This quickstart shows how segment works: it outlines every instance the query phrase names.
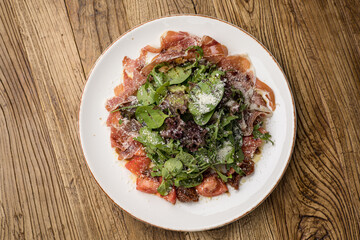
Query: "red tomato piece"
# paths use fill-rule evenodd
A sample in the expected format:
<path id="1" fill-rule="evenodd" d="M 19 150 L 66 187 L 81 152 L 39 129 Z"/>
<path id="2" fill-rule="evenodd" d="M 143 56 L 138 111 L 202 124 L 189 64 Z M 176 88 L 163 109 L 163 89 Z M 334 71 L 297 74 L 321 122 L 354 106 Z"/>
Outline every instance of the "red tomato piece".
<path id="1" fill-rule="evenodd" d="M 220 195 L 226 192 L 228 192 L 228 189 L 225 183 L 214 174 L 210 176 L 205 178 L 204 180 L 200 185 L 196 186 L 196 189 L 200 195 L 207 197 L 211 197 Z"/>
<path id="2" fill-rule="evenodd" d="M 143 192 L 152 194 L 156 194 L 157 193 L 157 189 L 160 185 L 160 183 L 158 179 L 157 178 L 149 177 L 148 177 L 141 175 L 141 176 L 137 178 L 136 185 L 136 189 Z"/>
<path id="3" fill-rule="evenodd" d="M 136 156 L 132 158 L 130 158 L 132 159 L 125 164 L 125 167 L 134 174 L 138 176 L 145 170 L 148 169 L 149 165 L 150 165 L 151 161 L 148 157 Z"/>
<path id="4" fill-rule="evenodd" d="M 171 203 L 174 204 L 176 203 L 176 199 L 177 197 L 176 192 L 174 187 L 169 193 L 168 195 L 164 196 L 163 197 L 160 193 L 156 193 L 156 195 L 157 195 Z"/>

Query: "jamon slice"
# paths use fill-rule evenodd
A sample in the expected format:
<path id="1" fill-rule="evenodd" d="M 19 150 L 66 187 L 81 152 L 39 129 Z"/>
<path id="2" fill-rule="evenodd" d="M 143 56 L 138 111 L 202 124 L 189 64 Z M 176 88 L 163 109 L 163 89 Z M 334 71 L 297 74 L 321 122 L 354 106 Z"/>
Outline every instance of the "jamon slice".
<path id="1" fill-rule="evenodd" d="M 119 155 L 119 159 L 129 159 L 136 155 L 141 156 L 145 155 L 142 144 L 138 142 L 133 139 L 134 137 L 138 136 L 138 132 L 141 126 L 140 123 L 133 119 L 131 120 L 124 119 L 120 125 L 119 121 L 121 118 L 120 112 L 111 112 L 107 120 L 107 124 L 111 129 L 110 140 L 111 138 L 111 146 L 116 149 L 116 150 Z"/>
<path id="2" fill-rule="evenodd" d="M 248 106 L 249 110 L 253 111 L 262 112 L 268 115 L 268 117 L 272 113 L 271 109 L 275 111 L 275 96 L 271 88 L 257 78 L 256 78 L 255 74 L 254 69 L 250 60 L 247 55 L 235 55 L 231 56 L 224 57 L 219 63 L 219 65 L 223 70 L 227 70 L 226 77 L 228 84 L 235 88 L 240 90 L 243 94 L 245 102 Z"/>
<path id="3" fill-rule="evenodd" d="M 141 69 L 144 67 L 147 53 L 143 48 L 139 57 L 135 60 L 131 59 L 127 57 L 124 57 L 123 62 L 124 69 L 123 74 L 123 83 L 118 86 L 113 90 L 116 96 L 108 100 L 106 104 L 106 108 L 108 111 L 112 111 L 116 109 L 120 105 L 128 101 L 129 96 L 133 95 L 141 85 L 143 85 L 146 81 L 146 76 L 141 73 Z"/>
<path id="4" fill-rule="evenodd" d="M 149 51 L 155 53 L 159 53 L 148 65 L 143 68 L 142 72 L 145 76 L 152 70 L 154 66 L 162 62 L 168 62 L 179 58 L 192 59 L 197 56 L 192 52 L 185 52 L 191 46 L 201 46 L 204 52 L 204 58 L 208 60 L 213 63 L 217 63 L 226 56 L 227 56 L 228 52 L 227 48 L 212 38 L 208 36 L 204 36 L 201 40 L 198 37 L 185 32 L 181 32 L 167 31 L 161 38 L 161 47 L 157 49 L 150 46 L 144 47 Z"/>
<path id="5" fill-rule="evenodd" d="M 190 34 L 185 32 L 166 31 L 161 37 L 161 45 L 159 49 L 154 48 L 150 46 L 146 46 L 145 49 L 149 50 L 154 53 L 160 53 L 153 58 L 151 62 L 142 69 L 142 74 L 147 75 L 152 71 L 153 67 L 162 62 L 168 62 L 178 58 L 185 57 L 189 54 L 185 50 L 191 46 L 196 46 L 200 45 L 200 38 L 196 36 Z"/>
<path id="6" fill-rule="evenodd" d="M 261 92 L 262 93 L 261 97 L 265 101 L 258 105 L 262 105 L 271 108 L 272 112 L 273 111 L 276 109 L 275 100 L 275 95 L 272 89 L 266 84 L 257 78 L 256 80 L 255 87 L 259 96 Z"/>
<path id="7" fill-rule="evenodd" d="M 246 136 L 248 137 L 244 137 L 243 140 L 242 150 L 246 159 L 252 159 L 254 156 L 254 154 L 258 147 L 260 147 L 262 144 L 262 140 L 260 139 L 254 139 L 254 137 L 252 136 Z"/>
<path id="8" fill-rule="evenodd" d="M 150 52 L 155 53 L 165 52 L 165 50 L 180 51 L 184 50 L 191 46 L 198 45 L 199 45 L 200 42 L 200 38 L 196 36 L 190 34 L 186 32 L 178 31 L 180 32 L 171 31 L 167 31 L 162 35 L 160 39 L 160 44 L 161 42 L 160 48 L 155 48 L 149 45 L 144 48 L 146 50 Z"/>
<path id="9" fill-rule="evenodd" d="M 224 58 L 220 61 L 218 65 L 224 70 L 228 71 L 226 77 L 232 86 L 237 89 L 242 90 L 243 94 L 254 88 L 256 80 L 255 74 L 250 59 L 245 55 L 231 55 L 233 56 L 228 56 Z"/>
<path id="10" fill-rule="evenodd" d="M 240 126 L 244 136 L 249 136 L 252 134 L 255 121 L 258 120 L 265 115 L 263 112 L 255 111 L 244 111 L 243 114 L 243 116 L 241 120 L 239 120 Z"/>
<path id="11" fill-rule="evenodd" d="M 227 56 L 228 52 L 226 46 L 222 45 L 214 39 L 208 36 L 204 36 L 201 41 L 201 46 L 204 52 L 204 58 L 213 63 L 217 63 L 221 61 L 223 58 Z"/>

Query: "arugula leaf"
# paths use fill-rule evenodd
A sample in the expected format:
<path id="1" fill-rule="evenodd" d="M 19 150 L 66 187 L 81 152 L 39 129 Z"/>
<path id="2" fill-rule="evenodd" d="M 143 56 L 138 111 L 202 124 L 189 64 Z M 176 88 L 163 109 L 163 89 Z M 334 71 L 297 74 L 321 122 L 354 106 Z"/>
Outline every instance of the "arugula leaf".
<path id="1" fill-rule="evenodd" d="M 222 119 L 223 112 L 221 109 L 217 114 L 217 119 L 214 125 L 211 126 L 212 130 L 213 129 L 212 133 L 211 140 L 215 142 L 218 138 L 218 134 L 220 125 L 221 117 Z"/>
<path id="2" fill-rule="evenodd" d="M 189 69 L 185 70 L 184 68 L 180 67 L 174 67 L 167 72 L 165 76 L 165 79 L 170 82 L 170 85 L 179 84 L 183 82 L 191 75 L 192 71 L 193 70 Z"/>
<path id="3" fill-rule="evenodd" d="M 201 172 L 202 172 L 207 169 L 210 165 L 209 150 L 205 148 L 201 148 L 196 152 L 195 151 L 194 156 L 197 162 L 198 167 Z"/>
<path id="4" fill-rule="evenodd" d="M 165 196 L 169 194 L 169 193 L 172 189 L 172 181 L 166 180 L 163 179 L 163 180 L 157 190 L 162 196 Z"/>
<path id="5" fill-rule="evenodd" d="M 182 151 L 180 151 L 180 153 L 175 157 L 179 160 L 184 164 L 187 169 L 187 173 L 192 173 L 190 172 L 198 171 L 198 166 L 197 168 L 195 157 L 190 154 L 186 152 Z"/>
<path id="6" fill-rule="evenodd" d="M 243 112 L 247 107 L 247 104 L 242 104 L 239 109 L 239 112 Z"/>
<path id="7" fill-rule="evenodd" d="M 225 116 L 221 122 L 220 126 L 223 128 L 229 124 L 230 124 L 231 121 L 239 118 L 238 116 L 228 115 L 229 116 Z"/>
<path id="8" fill-rule="evenodd" d="M 170 82 L 166 82 L 159 87 L 158 88 L 155 92 L 154 97 L 156 104 L 160 104 L 162 100 L 166 97 L 167 91 L 167 87 L 169 86 Z"/>
<path id="9" fill-rule="evenodd" d="M 259 129 L 263 123 L 261 122 L 259 122 L 259 123 L 255 125 L 253 129 L 253 133 L 252 133 L 255 139 L 259 139 L 263 140 L 267 142 L 271 142 L 272 144 L 273 146 L 274 144 L 275 143 L 271 140 L 271 136 L 268 132 L 264 133 L 261 133 L 259 130 Z"/>
<path id="10" fill-rule="evenodd" d="M 123 122 L 122 119 L 119 119 L 119 124 L 120 126 Z"/>
<path id="11" fill-rule="evenodd" d="M 231 163 L 233 164 L 227 164 L 226 166 L 227 170 L 230 170 L 230 168 L 233 168 L 235 171 L 237 173 L 241 176 L 245 176 L 245 174 L 241 168 L 235 163 Z"/>
<path id="12" fill-rule="evenodd" d="M 244 154 L 241 148 L 239 147 L 238 149 L 237 147 L 234 155 L 234 158 L 236 162 L 242 162 L 244 159 Z"/>
<path id="13" fill-rule="evenodd" d="M 181 178 L 181 176 L 177 177 L 174 182 L 174 185 L 177 187 L 181 186 L 187 188 L 189 188 L 197 186 L 202 183 L 203 178 L 202 174 L 199 174 L 194 177 L 189 177 L 189 175 L 185 174 L 186 177 Z"/>
<path id="14" fill-rule="evenodd" d="M 220 172 L 216 167 L 212 167 L 213 171 L 214 169 L 218 175 L 221 179 L 222 181 L 227 182 L 229 178 L 232 178 L 231 174 L 230 176 L 227 176 Z"/>
<path id="15" fill-rule="evenodd" d="M 220 102 L 223 96 L 224 92 L 224 83 L 218 78 L 213 78 L 215 79 L 210 79 L 206 81 L 202 81 L 196 84 L 194 88 L 190 91 L 189 96 L 189 111 L 194 115 L 201 115 L 209 112 L 213 110 Z"/>
<path id="16" fill-rule="evenodd" d="M 136 109 L 135 115 L 138 121 L 141 122 L 145 122 L 146 125 L 151 129 L 153 129 L 161 127 L 164 122 L 164 121 L 169 115 L 164 114 L 160 109 L 154 109 L 154 108 L 153 104 L 148 106 L 141 106 Z"/>
<path id="17" fill-rule="evenodd" d="M 137 98 L 141 105 L 146 106 L 154 103 L 155 101 L 155 90 L 153 86 L 148 82 L 144 83 L 139 89 L 137 93 Z"/>
<path id="18" fill-rule="evenodd" d="M 166 158 L 168 159 L 172 156 L 178 154 L 180 152 L 179 147 L 180 143 L 177 139 L 175 143 L 174 144 L 174 140 L 172 138 L 168 143 L 164 144 L 158 144 L 153 147 L 156 147 L 158 151 L 161 151 L 164 155 L 168 156 L 170 156 Z"/>

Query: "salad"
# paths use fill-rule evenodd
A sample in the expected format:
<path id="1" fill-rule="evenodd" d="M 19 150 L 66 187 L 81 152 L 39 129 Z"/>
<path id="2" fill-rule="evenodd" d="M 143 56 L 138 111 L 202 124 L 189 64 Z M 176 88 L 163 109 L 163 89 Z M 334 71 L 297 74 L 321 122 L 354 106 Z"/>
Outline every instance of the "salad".
<path id="1" fill-rule="evenodd" d="M 246 55 L 235 55 L 229 56 L 227 48 L 209 36 L 198 37 L 185 32 L 168 31 L 162 35 L 160 48 L 145 46 L 141 51 L 140 57 L 134 60 L 127 57 L 123 60 L 124 74 L 123 83 L 114 89 L 115 96 L 107 101 L 106 107 L 109 112 L 107 123 L 111 130 L 111 144 L 118 154 L 120 160 L 127 160 L 125 167 L 137 176 L 136 189 L 143 192 L 157 195 L 175 204 L 177 200 L 184 202 L 195 202 L 199 200 L 199 196 L 212 197 L 228 192 L 228 185 L 238 190 L 241 178 L 254 172 L 254 156 L 260 152 L 260 147 L 265 143 L 274 144 L 264 126 L 264 121 L 271 116 L 275 108 L 275 96 L 271 88 L 257 78 L 250 60 Z M 148 63 L 147 56 L 149 52 L 158 54 Z"/>

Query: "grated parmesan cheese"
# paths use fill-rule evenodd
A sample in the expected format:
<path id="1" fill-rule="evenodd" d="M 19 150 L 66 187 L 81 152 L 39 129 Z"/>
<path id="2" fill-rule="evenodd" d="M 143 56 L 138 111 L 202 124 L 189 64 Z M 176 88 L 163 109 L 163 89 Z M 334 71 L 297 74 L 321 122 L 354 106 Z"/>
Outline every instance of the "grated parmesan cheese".
<path id="1" fill-rule="evenodd" d="M 211 109 L 206 105 L 215 105 L 217 102 L 217 98 L 211 94 L 206 94 L 202 93 L 198 95 L 199 112 L 205 113 L 209 111 Z"/>

